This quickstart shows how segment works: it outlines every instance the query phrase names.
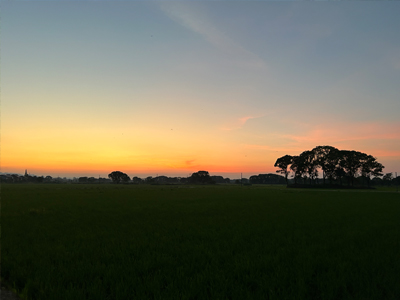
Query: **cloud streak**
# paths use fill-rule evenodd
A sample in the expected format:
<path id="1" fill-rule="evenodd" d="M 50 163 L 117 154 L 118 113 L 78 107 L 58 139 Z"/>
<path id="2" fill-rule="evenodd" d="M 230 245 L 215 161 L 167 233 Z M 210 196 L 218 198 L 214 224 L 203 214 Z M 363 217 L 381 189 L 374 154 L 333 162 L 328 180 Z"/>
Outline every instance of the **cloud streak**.
<path id="1" fill-rule="evenodd" d="M 264 117 L 264 115 L 262 116 L 246 116 L 238 118 L 229 124 L 222 127 L 221 130 L 228 131 L 239 129 L 243 127 L 249 120 Z"/>
<path id="2" fill-rule="evenodd" d="M 161 10 L 170 18 L 191 31 L 200 35 L 207 41 L 226 55 L 234 60 L 235 65 L 246 69 L 259 70 L 265 70 L 267 66 L 265 62 L 259 57 L 236 42 L 227 35 L 217 28 L 198 4 L 191 2 L 190 4 L 181 2 L 164 2 L 160 4 Z"/>

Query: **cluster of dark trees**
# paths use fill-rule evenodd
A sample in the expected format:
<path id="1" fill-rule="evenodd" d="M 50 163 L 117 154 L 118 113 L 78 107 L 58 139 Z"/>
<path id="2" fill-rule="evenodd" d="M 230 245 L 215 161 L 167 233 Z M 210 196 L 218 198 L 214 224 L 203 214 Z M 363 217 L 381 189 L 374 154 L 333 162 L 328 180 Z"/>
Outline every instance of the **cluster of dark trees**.
<path id="1" fill-rule="evenodd" d="M 210 176 L 207 171 L 201 171 L 194 173 L 188 177 L 168 177 L 163 175 L 154 177 L 150 176 L 143 179 L 135 176 L 131 178 L 125 173 L 117 171 L 109 173 L 108 178 L 82 177 L 66 178 L 47 176 L 39 176 L 24 174 L 26 175 L 12 174 L 0 174 L 0 182 L 5 183 L 82 183 L 86 184 L 107 183 L 122 183 L 145 184 L 187 184 L 191 183 L 195 184 L 236 183 L 241 183 L 221 176 Z M 242 180 L 245 182 L 246 178 Z"/>
<path id="2" fill-rule="evenodd" d="M 238 184 L 285 184 L 285 179 L 283 176 L 275 174 L 264 174 L 254 175 L 249 178 L 251 179 L 244 178 L 231 180 L 230 178 L 225 178 L 221 176 L 210 176 L 209 171 L 199 171 L 192 174 L 188 177 L 168 177 L 164 176 L 150 177 L 143 179 L 136 177 L 130 179 L 128 175 L 122 172 L 118 171 L 114 171 L 107 176 L 115 183 L 132 183 L 139 184 L 137 183 L 158 184 L 227 184 L 231 183 Z"/>
<path id="3" fill-rule="evenodd" d="M 111 180 L 106 178 L 84 177 L 78 177 L 80 178 L 75 177 L 73 178 L 45 176 L 28 175 L 10 174 L 0 174 L 0 182 L 3 183 L 108 183 L 112 182 Z"/>
<path id="4" fill-rule="evenodd" d="M 56 178 L 54 179 L 50 176 L 45 176 L 47 177 L 41 176 L 34 176 L 25 174 L 24 176 L 16 174 L 1 174 L 0 177 L 0 182 L 7 183 L 46 183 L 57 180 L 59 181 L 63 180 L 60 178 Z"/>
<path id="5" fill-rule="evenodd" d="M 189 178 L 189 183 L 196 184 L 215 184 L 215 183 L 209 174 L 209 172 L 207 171 L 200 171 L 193 173 Z"/>
<path id="6" fill-rule="evenodd" d="M 85 183 L 110 183 L 111 181 L 110 179 L 104 178 L 98 177 L 100 178 L 90 177 L 80 177 L 76 179 L 75 177 L 72 181 L 72 182 Z"/>
<path id="7" fill-rule="evenodd" d="M 285 184 L 285 182 L 286 182 L 284 177 L 276 174 L 261 174 L 257 175 L 254 175 L 249 178 L 250 183 L 253 184 Z"/>
<path id="8" fill-rule="evenodd" d="M 199 171 L 194 173 L 189 177 L 176 177 L 158 176 L 154 178 L 150 176 L 144 179 L 137 177 L 130 178 L 127 174 L 120 171 L 113 171 L 107 176 L 115 183 L 126 183 L 130 182 L 138 184 L 138 183 L 159 184 L 185 184 L 189 183 L 194 184 L 205 184 L 226 183 L 230 183 L 230 178 L 224 178 L 221 176 L 210 176 L 209 171 Z"/>
<path id="9" fill-rule="evenodd" d="M 288 155 L 278 158 L 274 166 L 279 168 L 276 172 L 285 176 L 274 174 L 264 174 L 254 175 L 247 179 L 246 178 L 236 179 L 225 178 L 221 176 L 210 176 L 209 171 L 199 171 L 192 174 L 188 177 L 169 177 L 165 176 L 147 177 L 143 179 L 135 176 L 131 178 L 125 173 L 118 171 L 114 171 L 108 174 L 108 178 L 82 177 L 72 179 L 47 176 L 39 176 L 29 175 L 26 170 L 24 176 L 16 174 L 0 174 L 0 182 L 7 183 L 114 183 L 147 184 L 226 184 L 230 183 L 239 184 L 287 184 L 292 183 L 297 186 L 300 183 L 311 185 L 319 183 L 321 171 L 323 184 L 329 181 L 330 185 L 334 184 L 338 184 L 342 185 L 343 181 L 352 186 L 356 184 L 371 185 L 400 185 L 400 177 L 394 179 L 392 173 L 382 174 L 384 166 L 378 162 L 375 157 L 358 151 L 340 150 L 331 146 L 318 146 L 311 150 L 304 151 L 299 156 L 292 156 Z M 287 179 L 292 172 L 294 179 Z"/>
<path id="10" fill-rule="evenodd" d="M 288 185 L 288 175 L 293 172 L 294 183 L 302 182 L 312 184 L 318 183 L 319 172 L 322 171 L 322 175 L 323 185 L 328 179 L 330 184 L 337 183 L 342 184 L 345 180 L 349 185 L 354 186 L 355 178 L 361 177 L 363 182 L 370 186 L 371 181 L 371 177 L 379 177 L 383 175 L 384 166 L 380 163 L 373 156 L 358 151 L 350 150 L 340 150 L 331 146 L 318 146 L 313 149 L 305 151 L 297 156 L 286 155 L 277 159 L 274 166 L 280 169 L 275 172 L 283 174 Z M 384 176 L 390 176 L 389 173 Z"/>

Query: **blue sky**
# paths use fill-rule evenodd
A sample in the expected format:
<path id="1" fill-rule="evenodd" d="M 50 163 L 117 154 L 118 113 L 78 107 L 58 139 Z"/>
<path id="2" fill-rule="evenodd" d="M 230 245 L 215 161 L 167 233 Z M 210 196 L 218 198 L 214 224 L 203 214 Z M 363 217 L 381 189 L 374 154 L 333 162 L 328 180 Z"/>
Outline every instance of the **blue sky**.
<path id="1" fill-rule="evenodd" d="M 68 1 L 3 1 L 1 10 L 2 112 L 2 169 L 21 173 L 26 167 L 42 174 L 77 175 L 107 174 L 117 167 L 137 177 L 156 173 L 183 175 L 201 169 L 233 177 L 242 171 L 247 175 L 274 172 L 273 164 L 277 158 L 285 154 L 294 155 L 318 145 L 330 145 L 343 149 L 355 149 L 375 156 L 386 166 L 385 173 L 400 170 L 400 98 L 400 19 L 400 1 L 303 2 L 279 1 Z"/>

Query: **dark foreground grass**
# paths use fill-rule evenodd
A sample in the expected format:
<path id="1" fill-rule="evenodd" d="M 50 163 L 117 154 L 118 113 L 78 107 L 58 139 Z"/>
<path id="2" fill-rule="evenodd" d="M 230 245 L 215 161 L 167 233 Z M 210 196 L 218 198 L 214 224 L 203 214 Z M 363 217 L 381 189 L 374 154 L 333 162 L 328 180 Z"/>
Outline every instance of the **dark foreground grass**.
<path id="1" fill-rule="evenodd" d="M 220 186 L 207 187 L 87 185 L 2 185 L 2 254 L 1 279 L 26 299 L 54 300 L 101 299 L 328 299 L 400 299 L 400 197 L 399 193 L 368 191 L 307 191 L 281 188 Z"/>

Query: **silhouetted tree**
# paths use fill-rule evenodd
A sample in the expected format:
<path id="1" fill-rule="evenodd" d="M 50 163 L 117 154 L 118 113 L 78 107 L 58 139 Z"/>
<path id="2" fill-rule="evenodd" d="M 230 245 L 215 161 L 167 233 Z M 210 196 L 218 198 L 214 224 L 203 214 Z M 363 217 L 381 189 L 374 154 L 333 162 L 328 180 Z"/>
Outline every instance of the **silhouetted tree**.
<path id="1" fill-rule="evenodd" d="M 117 184 L 121 182 L 121 181 L 126 182 L 130 180 L 129 176 L 126 174 L 120 171 L 114 171 L 109 174 L 108 175 L 108 176 L 113 182 Z"/>
<path id="2" fill-rule="evenodd" d="M 346 176 L 346 172 L 345 171 L 342 167 L 338 166 L 334 171 L 335 180 L 336 179 L 338 179 L 340 183 L 341 186 L 343 184 L 342 179 Z"/>
<path id="3" fill-rule="evenodd" d="M 327 176 L 330 180 L 331 185 L 334 177 L 334 172 L 338 164 L 339 158 L 338 154 L 339 150 L 337 148 L 330 146 L 317 146 L 312 150 L 314 153 L 317 165 L 322 169 L 323 180 L 323 184 L 325 184 L 325 180 Z"/>
<path id="4" fill-rule="evenodd" d="M 121 179 L 122 182 L 127 183 L 131 180 L 129 176 L 128 175 L 124 173 Z"/>
<path id="5" fill-rule="evenodd" d="M 318 169 L 317 171 L 318 164 L 316 159 L 315 158 L 315 153 L 312 151 L 307 150 L 309 151 L 305 151 L 300 154 L 299 159 L 301 165 L 303 169 L 303 174 L 304 178 L 306 178 L 306 174 L 308 174 L 310 183 L 311 184 L 313 179 L 315 179 L 318 175 Z"/>
<path id="6" fill-rule="evenodd" d="M 154 178 L 155 182 L 160 183 L 158 184 L 163 184 L 168 183 L 169 179 L 169 177 L 162 175 Z"/>
<path id="7" fill-rule="evenodd" d="M 0 182 L 7 183 L 12 183 L 13 181 L 11 176 L 7 174 L 8 175 L 0 175 Z"/>
<path id="8" fill-rule="evenodd" d="M 192 174 L 189 179 L 191 183 L 212 184 L 213 183 L 215 183 L 211 178 L 208 171 L 199 171 Z"/>
<path id="9" fill-rule="evenodd" d="M 144 181 L 146 182 L 144 183 L 150 184 L 155 182 L 154 178 L 151 176 L 147 176 L 149 177 L 146 177 Z"/>
<path id="10" fill-rule="evenodd" d="M 144 181 L 140 178 L 135 176 L 136 177 L 132 177 L 132 182 L 136 184 L 142 183 Z"/>
<path id="11" fill-rule="evenodd" d="M 389 186 L 391 185 L 393 178 L 393 174 L 391 173 L 387 173 L 383 176 L 382 180 L 383 178 L 383 183 Z"/>
<path id="12" fill-rule="evenodd" d="M 291 163 L 290 168 L 294 173 L 293 177 L 294 179 L 295 184 L 297 184 L 298 172 L 298 166 L 299 156 L 292 156 L 292 165 Z"/>
<path id="13" fill-rule="evenodd" d="M 88 183 L 94 183 L 98 180 L 94 177 L 90 177 L 87 179 Z"/>
<path id="14" fill-rule="evenodd" d="M 181 178 L 180 178 L 179 182 L 182 184 L 186 184 L 190 182 L 190 177 L 183 177 Z"/>
<path id="15" fill-rule="evenodd" d="M 374 177 L 373 179 L 372 177 L 371 184 L 374 185 L 382 185 L 384 184 L 384 180 L 383 182 L 382 178 L 378 177 Z"/>
<path id="16" fill-rule="evenodd" d="M 291 165 L 290 168 L 294 173 L 294 176 L 295 184 L 297 183 L 297 179 L 299 178 L 303 178 L 304 182 L 306 180 L 305 176 L 306 172 L 306 168 L 305 164 L 304 157 L 298 156 L 293 156 L 293 160 Z"/>
<path id="17" fill-rule="evenodd" d="M 354 185 L 354 179 L 360 169 L 362 165 L 362 159 L 367 155 L 365 154 L 357 151 L 351 150 L 352 151 L 346 150 L 341 150 L 340 153 L 340 158 L 339 163 L 340 167 L 342 167 L 346 173 L 347 176 L 352 185 Z"/>
<path id="18" fill-rule="evenodd" d="M 291 165 L 293 160 L 293 157 L 289 155 L 285 155 L 285 156 L 278 158 L 274 165 L 274 167 L 278 167 L 280 169 L 275 171 L 278 173 L 279 173 L 283 174 L 285 178 L 286 184 L 288 184 L 288 180 L 287 178 L 290 172 L 289 165 Z"/>
<path id="19" fill-rule="evenodd" d="M 78 182 L 81 183 L 87 183 L 88 179 L 88 177 L 79 177 Z"/>
<path id="20" fill-rule="evenodd" d="M 371 176 L 375 176 L 375 177 L 383 175 L 382 171 L 384 167 L 383 165 L 376 161 L 376 158 L 370 155 L 365 155 L 361 163 L 361 174 L 367 179 L 367 183 L 369 187 L 370 185 Z"/>
<path id="21" fill-rule="evenodd" d="M 211 176 L 211 179 L 216 183 L 230 183 L 230 179 L 229 178 L 225 178 L 222 176 Z"/>
<path id="22" fill-rule="evenodd" d="M 287 184 L 287 180 L 283 176 L 275 174 L 258 174 L 260 175 L 256 175 L 250 176 L 249 181 L 252 184 Z"/>

